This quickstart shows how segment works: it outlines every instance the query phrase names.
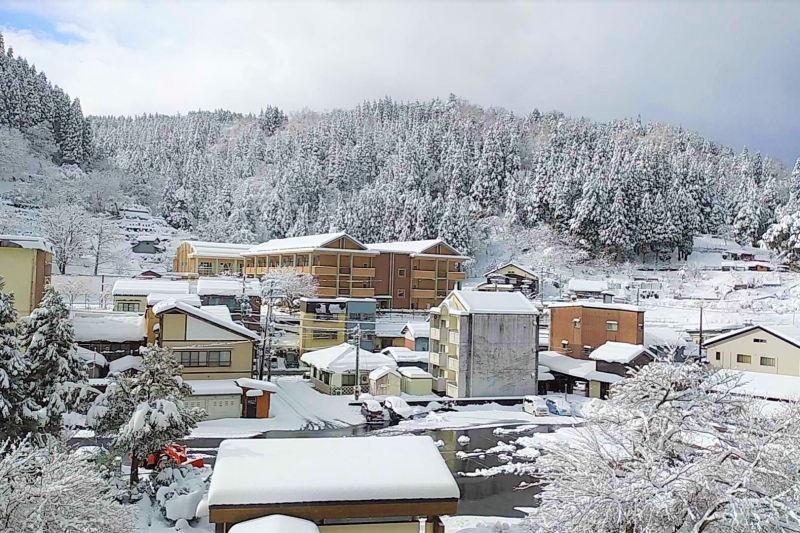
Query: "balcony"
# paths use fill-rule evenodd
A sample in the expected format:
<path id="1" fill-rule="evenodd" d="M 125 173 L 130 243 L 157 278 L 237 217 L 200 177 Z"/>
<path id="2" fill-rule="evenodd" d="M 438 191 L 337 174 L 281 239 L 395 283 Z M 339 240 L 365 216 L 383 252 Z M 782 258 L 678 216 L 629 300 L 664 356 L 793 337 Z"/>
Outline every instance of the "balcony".
<path id="1" fill-rule="evenodd" d="M 465 280 L 466 278 L 466 273 L 464 272 L 458 272 L 452 271 L 447 273 L 447 279 L 452 280 Z"/>
<path id="2" fill-rule="evenodd" d="M 323 297 L 336 297 L 336 291 L 337 291 L 335 287 L 318 287 L 318 291 L 317 289 L 318 296 Z"/>
<path id="3" fill-rule="evenodd" d="M 419 270 L 412 270 L 412 279 L 435 279 L 435 271 Z"/>
<path id="4" fill-rule="evenodd" d="M 448 346 L 445 344 L 440 344 L 439 351 L 439 353 L 444 354 L 448 354 Z"/>
<path id="5" fill-rule="evenodd" d="M 311 269 L 311 274 L 314 276 L 336 276 L 338 272 L 338 268 L 334 266 L 312 266 Z"/>
<path id="6" fill-rule="evenodd" d="M 448 381 L 446 387 L 446 396 L 453 398 L 457 398 L 458 396 L 458 387 L 456 383 Z"/>
<path id="7" fill-rule="evenodd" d="M 449 332 L 448 341 L 449 343 L 458 345 L 459 343 L 460 345 L 460 332 L 457 330 L 450 330 Z"/>
<path id="8" fill-rule="evenodd" d="M 250 276 L 255 276 L 256 274 L 256 267 L 246 267 L 245 270 L 245 275 Z"/>
<path id="9" fill-rule="evenodd" d="M 446 355 L 434 352 L 429 353 L 429 362 L 433 365 L 445 368 L 447 364 L 447 357 Z"/>
<path id="10" fill-rule="evenodd" d="M 355 287 L 350 289 L 351 296 L 357 298 L 372 298 L 374 295 L 375 288 L 359 288 Z"/>
<path id="11" fill-rule="evenodd" d="M 440 340 L 440 333 L 438 328 L 433 328 L 433 326 L 430 330 L 430 339 L 433 340 Z"/>
<path id="12" fill-rule="evenodd" d="M 456 358 L 452 357 L 448 357 L 447 360 L 447 369 L 456 372 L 460 371 L 459 370 L 459 360 Z"/>
<path id="13" fill-rule="evenodd" d="M 435 290 L 421 289 L 411 289 L 411 297 L 419 299 L 435 299 Z"/>
<path id="14" fill-rule="evenodd" d="M 352 277 L 366 277 L 375 278 L 375 268 L 356 267 L 358 268 L 352 268 Z"/>
<path id="15" fill-rule="evenodd" d="M 261 275 L 265 274 L 266 270 L 266 267 L 262 266 L 258 266 L 260 267 L 256 267 L 256 275 L 262 276 Z"/>

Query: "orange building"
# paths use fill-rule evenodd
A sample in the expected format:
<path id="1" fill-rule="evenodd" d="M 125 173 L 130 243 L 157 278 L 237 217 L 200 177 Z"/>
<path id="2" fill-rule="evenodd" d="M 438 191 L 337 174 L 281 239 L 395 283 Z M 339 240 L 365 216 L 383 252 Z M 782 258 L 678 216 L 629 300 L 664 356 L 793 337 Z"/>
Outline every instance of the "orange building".
<path id="1" fill-rule="evenodd" d="M 644 308 L 632 305 L 577 300 L 572 302 L 554 303 L 549 305 L 550 319 L 549 349 L 577 359 L 588 359 L 592 351 L 609 341 L 640 345 L 644 344 Z"/>

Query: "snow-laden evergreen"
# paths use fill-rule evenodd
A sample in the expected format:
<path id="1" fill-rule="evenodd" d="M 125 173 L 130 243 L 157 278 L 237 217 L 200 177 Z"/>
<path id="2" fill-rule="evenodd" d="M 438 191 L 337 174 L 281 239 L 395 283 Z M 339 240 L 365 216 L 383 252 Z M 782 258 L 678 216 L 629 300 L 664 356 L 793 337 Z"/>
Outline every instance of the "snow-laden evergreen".
<path id="1" fill-rule="evenodd" d="M 87 398 L 88 371 L 85 362 L 78 357 L 74 331 L 68 307 L 63 298 L 53 287 L 49 285 L 46 289 L 42 300 L 29 316 L 22 320 L 20 342 L 21 347 L 29 361 L 30 369 L 28 376 L 29 397 L 44 408 L 43 417 L 43 425 L 46 432 L 56 434 L 61 430 L 62 416 L 65 412 L 79 407 Z"/>

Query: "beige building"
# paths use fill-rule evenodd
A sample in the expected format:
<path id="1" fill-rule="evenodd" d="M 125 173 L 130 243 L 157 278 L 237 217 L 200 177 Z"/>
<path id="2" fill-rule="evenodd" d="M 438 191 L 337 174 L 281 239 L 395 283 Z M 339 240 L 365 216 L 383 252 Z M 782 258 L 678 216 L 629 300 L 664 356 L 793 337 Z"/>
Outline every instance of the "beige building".
<path id="1" fill-rule="evenodd" d="M 768 326 L 754 325 L 713 337 L 705 342 L 704 346 L 709 364 L 713 367 L 788 376 L 800 376 L 800 327 L 788 326 Z"/>
<path id="2" fill-rule="evenodd" d="M 21 317 L 27 316 L 38 304 L 43 296 L 46 286 L 51 283 L 52 256 L 52 246 L 41 238 L 35 237 L 12 235 L 0 235 L 0 275 L 5 281 L 4 293 L 14 293 L 15 301 L 15 307 Z"/>
<path id="3" fill-rule="evenodd" d="M 180 296 L 190 294 L 189 282 L 157 279 L 119 279 L 113 285 L 112 294 L 115 311 L 144 313 L 148 306 L 148 296 L 152 294 Z"/>
<path id="4" fill-rule="evenodd" d="M 242 274 L 245 261 L 242 253 L 252 248 L 253 244 L 220 243 L 199 241 L 185 241 L 180 244 L 176 251 L 176 255 L 173 259 L 173 272 L 187 274 L 195 274 L 201 276 L 210 276 L 222 274 Z"/>

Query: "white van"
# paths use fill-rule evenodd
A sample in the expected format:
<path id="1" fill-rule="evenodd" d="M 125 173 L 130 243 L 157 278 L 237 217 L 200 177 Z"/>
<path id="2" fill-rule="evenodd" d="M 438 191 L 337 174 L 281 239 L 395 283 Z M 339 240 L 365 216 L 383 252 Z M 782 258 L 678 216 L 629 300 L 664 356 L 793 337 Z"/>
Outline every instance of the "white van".
<path id="1" fill-rule="evenodd" d="M 525 412 L 535 416 L 548 416 L 548 407 L 545 401 L 541 397 L 534 395 L 524 396 L 523 403 L 523 409 Z"/>

